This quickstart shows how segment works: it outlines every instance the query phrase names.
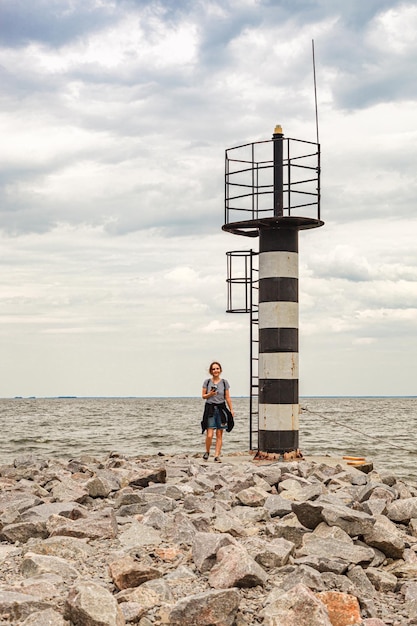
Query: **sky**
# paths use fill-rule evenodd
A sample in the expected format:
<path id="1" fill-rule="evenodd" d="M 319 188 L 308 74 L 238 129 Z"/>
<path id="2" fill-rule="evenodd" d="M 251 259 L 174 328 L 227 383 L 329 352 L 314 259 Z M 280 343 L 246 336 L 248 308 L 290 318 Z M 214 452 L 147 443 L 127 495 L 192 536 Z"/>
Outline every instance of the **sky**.
<path id="1" fill-rule="evenodd" d="M 395 0 L 61 0 L 0 0 L 0 397 L 76 395 L 81 396 L 199 396 L 210 361 L 220 360 L 234 396 L 249 394 L 249 320 L 246 314 L 226 314 L 226 251 L 256 249 L 258 241 L 224 232 L 224 149 L 252 141 L 270 139 L 276 124 L 281 124 L 286 137 L 316 141 L 312 48 L 314 39 L 321 154 L 322 228 L 300 233 L 300 395 L 416 395 L 417 324 L 417 3 Z"/>

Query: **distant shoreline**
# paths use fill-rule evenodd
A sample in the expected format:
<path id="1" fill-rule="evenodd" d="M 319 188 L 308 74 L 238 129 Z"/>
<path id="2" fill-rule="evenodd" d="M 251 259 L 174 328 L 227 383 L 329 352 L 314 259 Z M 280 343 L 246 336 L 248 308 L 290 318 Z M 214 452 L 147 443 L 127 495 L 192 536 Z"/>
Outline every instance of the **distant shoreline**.
<path id="1" fill-rule="evenodd" d="M 20 396 L 0 397 L 0 400 L 102 400 L 109 400 L 150 399 L 168 399 L 173 398 L 177 399 L 181 398 L 188 399 L 196 399 L 200 396 L 87 396 L 65 395 L 61 395 L 57 396 Z M 300 400 L 313 399 L 368 399 L 377 398 L 396 399 L 400 398 L 409 399 L 416 399 L 417 395 L 403 395 L 398 395 L 314 395 L 300 396 Z M 240 396 L 234 396 L 235 398 L 248 399 L 250 396 L 242 395 Z"/>

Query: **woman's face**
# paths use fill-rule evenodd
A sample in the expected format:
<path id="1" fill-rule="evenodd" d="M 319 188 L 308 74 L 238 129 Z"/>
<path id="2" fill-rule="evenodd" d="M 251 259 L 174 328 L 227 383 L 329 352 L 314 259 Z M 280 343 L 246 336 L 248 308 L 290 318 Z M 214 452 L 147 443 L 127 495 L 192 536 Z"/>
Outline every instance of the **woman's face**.
<path id="1" fill-rule="evenodd" d="M 214 376 L 216 376 L 220 374 L 221 373 L 221 369 L 219 365 L 220 364 L 214 363 L 211 368 L 211 374 Z"/>

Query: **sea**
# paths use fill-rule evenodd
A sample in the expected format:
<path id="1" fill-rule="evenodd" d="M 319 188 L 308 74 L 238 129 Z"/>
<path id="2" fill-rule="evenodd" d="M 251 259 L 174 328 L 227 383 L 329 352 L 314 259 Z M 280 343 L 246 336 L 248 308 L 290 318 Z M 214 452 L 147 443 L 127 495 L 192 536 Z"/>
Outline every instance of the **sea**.
<path id="1" fill-rule="evenodd" d="M 103 459 L 111 452 L 130 457 L 159 454 L 198 454 L 204 452 L 204 438 L 200 425 L 204 402 L 199 398 L 78 398 L 66 397 L 62 398 L 24 398 L 0 399 L 0 423 L 1 431 L 0 464 L 11 464 L 18 456 L 32 454 L 42 458 L 57 457 L 67 459 L 88 455 Z M 299 433 L 300 449 L 303 455 L 363 456 L 374 464 L 375 469 L 391 471 L 404 480 L 417 482 L 417 397 L 300 397 L 300 416 Z M 250 446 L 249 429 L 249 398 L 234 398 L 235 427 L 231 433 L 225 433 L 223 452 L 247 452 Z M 256 448 L 256 436 L 252 441 L 252 448 Z"/>

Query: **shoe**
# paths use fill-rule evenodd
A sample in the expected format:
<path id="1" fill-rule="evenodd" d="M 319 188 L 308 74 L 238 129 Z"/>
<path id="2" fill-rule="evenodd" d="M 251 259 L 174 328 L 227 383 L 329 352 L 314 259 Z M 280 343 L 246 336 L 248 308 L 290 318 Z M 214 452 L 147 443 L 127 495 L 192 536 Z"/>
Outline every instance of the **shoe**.
<path id="1" fill-rule="evenodd" d="M 218 456 L 214 458 L 215 463 L 216 462 L 220 462 L 219 463 L 221 462 L 220 456 L 219 458 Z"/>
<path id="2" fill-rule="evenodd" d="M 207 452 L 205 452 L 203 456 L 203 459 L 206 460 L 209 458 L 209 453 Z"/>

